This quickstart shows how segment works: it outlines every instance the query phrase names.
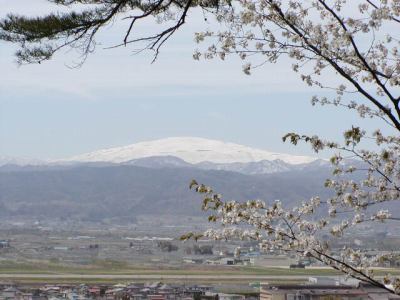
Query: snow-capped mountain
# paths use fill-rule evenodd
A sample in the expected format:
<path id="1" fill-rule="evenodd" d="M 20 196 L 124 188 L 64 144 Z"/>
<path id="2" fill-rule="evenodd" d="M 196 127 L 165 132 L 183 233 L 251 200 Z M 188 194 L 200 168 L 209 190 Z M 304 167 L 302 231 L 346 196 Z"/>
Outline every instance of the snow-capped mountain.
<path id="1" fill-rule="evenodd" d="M 286 154 L 270 152 L 265 150 L 257 149 L 233 143 L 194 137 L 172 137 L 158 140 L 136 143 L 131 145 L 100 150 L 72 157 L 68 159 L 61 160 L 58 162 L 102 162 L 123 163 L 137 159 L 152 157 L 161 157 L 166 156 L 179 158 L 190 164 L 197 164 L 207 162 L 221 164 L 258 162 L 263 161 L 275 161 L 282 162 L 293 165 L 307 164 L 316 160 L 316 158 L 304 156 L 298 156 Z"/>

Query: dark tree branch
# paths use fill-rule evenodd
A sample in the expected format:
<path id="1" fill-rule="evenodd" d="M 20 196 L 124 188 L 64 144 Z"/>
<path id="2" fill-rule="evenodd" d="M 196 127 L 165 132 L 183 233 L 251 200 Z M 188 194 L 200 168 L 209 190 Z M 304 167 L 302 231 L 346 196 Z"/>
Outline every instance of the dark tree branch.
<path id="1" fill-rule="evenodd" d="M 385 113 L 394 125 L 399 132 L 400 130 L 400 121 L 392 114 L 390 110 L 377 100 L 369 93 L 353 78 L 337 63 L 330 57 L 322 53 L 322 52 L 319 48 L 312 44 L 306 36 L 298 29 L 296 25 L 289 21 L 281 9 L 272 0 L 268 0 L 269 5 L 271 5 L 279 15 L 280 17 L 285 23 L 288 26 L 303 40 L 306 46 L 313 52 L 321 57 L 331 65 L 342 77 L 348 81 L 364 96 L 371 102 L 379 109 Z"/>
<path id="2" fill-rule="evenodd" d="M 341 18 L 335 13 L 333 9 L 328 6 L 324 0 L 319 0 L 319 4 L 320 2 L 324 7 L 337 21 L 338 22 L 345 32 L 349 33 L 349 38 L 353 48 L 357 56 L 366 70 L 371 74 L 375 81 L 378 85 L 385 93 L 389 98 L 390 100 L 394 105 L 398 117 L 400 118 L 400 110 L 398 104 L 399 104 L 395 97 L 391 94 L 384 84 L 381 81 L 378 77 L 376 71 L 371 68 L 371 67 L 363 56 L 360 52 L 357 45 L 354 40 L 354 39 Z"/>

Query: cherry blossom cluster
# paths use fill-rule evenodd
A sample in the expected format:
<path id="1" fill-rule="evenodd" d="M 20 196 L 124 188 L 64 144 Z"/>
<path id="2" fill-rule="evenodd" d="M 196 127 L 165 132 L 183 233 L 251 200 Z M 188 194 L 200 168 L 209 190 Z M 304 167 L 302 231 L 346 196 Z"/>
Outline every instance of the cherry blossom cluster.
<path id="1" fill-rule="evenodd" d="M 342 143 L 321 140 L 318 136 L 308 136 L 289 133 L 283 139 L 295 144 L 301 141 L 309 143 L 314 151 L 318 152 L 326 149 L 335 150 L 335 154 L 331 157 L 330 161 L 333 167 L 332 178 L 326 180 L 325 186 L 334 192 L 332 197 L 323 200 L 317 196 L 305 201 L 299 201 L 299 205 L 294 207 L 284 206 L 283 201 L 275 200 L 269 203 L 259 200 L 240 202 L 223 200 L 222 195 L 214 192 L 212 188 L 193 181 L 190 187 L 204 196 L 202 209 L 212 212 L 208 220 L 220 224 L 220 228 L 207 230 L 199 236 L 218 240 L 235 239 L 249 239 L 258 241 L 261 249 L 265 251 L 281 251 L 295 253 L 300 256 L 311 257 L 336 269 L 350 276 L 399 293 L 400 284 L 397 277 L 389 276 L 383 281 L 374 276 L 373 268 L 384 261 L 393 258 L 393 254 L 373 254 L 349 246 L 342 249 L 332 249 L 333 242 L 345 236 L 363 223 L 379 224 L 385 222 L 394 222 L 400 220 L 400 216 L 397 211 L 390 210 L 388 204 L 392 203 L 396 205 L 400 198 L 400 138 L 393 136 L 385 136 L 379 129 L 370 136 L 358 127 L 353 127 L 344 133 L 344 139 Z M 357 149 L 365 139 L 375 141 L 378 151 Z M 331 234 L 330 240 L 322 237 L 327 234 Z"/>
<path id="2" fill-rule="evenodd" d="M 195 41 L 203 45 L 208 42 L 207 46 L 201 46 L 193 55 L 195 59 L 208 59 L 219 58 L 223 60 L 230 55 L 236 55 L 243 60 L 243 73 L 250 75 L 252 70 L 268 62 L 275 63 L 282 57 L 287 57 L 293 61 L 292 68 L 307 85 L 330 89 L 337 92 L 337 97 L 331 101 L 326 98 L 314 98 L 313 102 L 338 105 L 357 110 L 361 117 L 370 117 L 377 116 L 387 119 L 390 125 L 400 130 L 399 118 L 400 114 L 399 102 L 400 70 L 399 48 L 400 44 L 400 5 L 398 0 L 387 1 L 383 0 L 361 1 L 337 0 L 333 1 L 315 0 L 296 1 L 290 0 L 241 0 L 233 2 L 221 2 L 217 10 L 212 12 L 221 26 L 221 31 L 206 31 L 195 34 Z M 373 105 L 377 110 L 371 108 L 368 103 Z M 333 87 L 332 84 L 332 78 L 335 78 Z"/>

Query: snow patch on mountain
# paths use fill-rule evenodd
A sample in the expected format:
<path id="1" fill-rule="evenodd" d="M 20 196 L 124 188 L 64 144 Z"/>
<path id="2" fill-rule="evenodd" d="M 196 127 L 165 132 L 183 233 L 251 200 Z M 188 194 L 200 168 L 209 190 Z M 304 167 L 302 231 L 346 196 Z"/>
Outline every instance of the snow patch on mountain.
<path id="1" fill-rule="evenodd" d="M 0 166 L 12 165 L 19 166 L 25 166 L 29 165 L 34 166 L 45 165 L 47 162 L 43 160 L 36 159 L 27 157 L 20 157 L 4 156 L 0 156 Z"/>

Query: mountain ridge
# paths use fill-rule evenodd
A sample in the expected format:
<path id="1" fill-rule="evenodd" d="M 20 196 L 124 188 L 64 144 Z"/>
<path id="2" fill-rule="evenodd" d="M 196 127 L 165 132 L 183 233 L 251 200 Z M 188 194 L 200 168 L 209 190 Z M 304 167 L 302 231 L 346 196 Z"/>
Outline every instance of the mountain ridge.
<path id="1" fill-rule="evenodd" d="M 298 164 L 294 165 L 286 163 L 279 159 L 271 161 L 265 160 L 254 162 L 240 163 L 242 162 L 224 163 L 215 163 L 207 161 L 194 164 L 189 163 L 175 156 L 153 156 L 135 159 L 125 162 L 118 163 L 108 162 L 73 162 L 53 164 L 33 165 L 26 165 L 12 164 L 0 165 L 0 172 L 5 172 L 42 171 L 52 169 L 64 170 L 79 167 L 93 167 L 118 166 L 134 166 L 155 169 L 175 168 L 176 169 L 192 169 L 222 171 L 233 172 L 248 175 L 277 174 L 287 172 L 306 170 L 310 171 L 321 168 L 325 168 L 331 164 L 324 160 L 316 160 L 312 162 L 303 164 Z"/>
<path id="2" fill-rule="evenodd" d="M 293 155 L 272 152 L 232 143 L 209 139 L 194 137 L 171 137 L 162 139 L 141 142 L 125 146 L 98 150 L 64 159 L 52 160 L 34 160 L 24 158 L 20 159 L 0 156 L 0 167 L 4 170 L 13 170 L 22 168 L 29 169 L 39 169 L 54 166 L 61 168 L 77 165 L 91 165 L 95 166 L 110 165 L 133 165 L 154 168 L 178 167 L 194 168 L 206 170 L 214 170 L 231 171 L 249 175 L 256 174 L 270 174 L 312 167 L 314 165 L 326 165 L 327 161 L 313 157 Z"/>

